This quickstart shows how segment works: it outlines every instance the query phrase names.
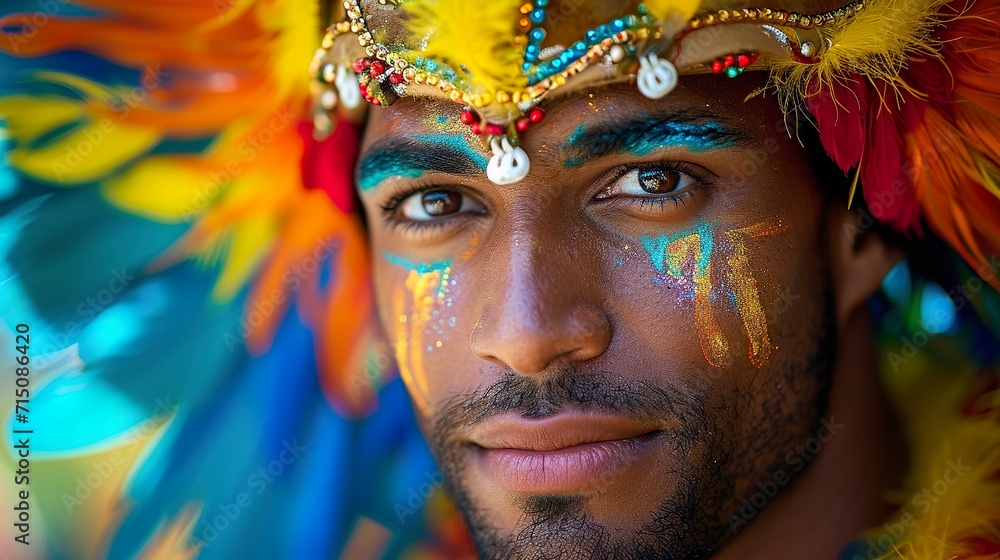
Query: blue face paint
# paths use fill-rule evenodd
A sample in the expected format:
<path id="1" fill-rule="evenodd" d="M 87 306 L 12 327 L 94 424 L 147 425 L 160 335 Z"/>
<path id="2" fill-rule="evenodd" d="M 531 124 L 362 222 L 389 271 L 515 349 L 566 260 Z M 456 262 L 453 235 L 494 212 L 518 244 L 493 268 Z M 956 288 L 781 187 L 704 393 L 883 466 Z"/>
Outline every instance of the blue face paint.
<path id="1" fill-rule="evenodd" d="M 380 165 L 377 171 L 359 173 L 360 184 L 361 190 L 368 190 L 376 186 L 386 180 L 392 177 L 402 177 L 412 179 L 417 179 L 421 177 L 427 169 L 412 162 L 394 162 L 396 163 L 387 162 Z"/>
<path id="2" fill-rule="evenodd" d="M 644 157 L 658 150 L 668 148 L 684 148 L 693 153 L 731 147 L 749 140 L 744 133 L 731 130 L 720 122 L 699 117 L 695 118 L 682 113 L 673 117 L 657 118 L 648 117 L 637 121 L 604 125 L 587 129 L 581 124 L 562 147 L 566 157 L 563 164 L 567 167 L 576 167 L 588 161 L 609 155 L 624 153 Z"/>
<path id="3" fill-rule="evenodd" d="M 471 146 L 464 136 L 445 134 L 426 134 L 410 137 L 400 137 L 390 138 L 377 144 L 362 159 L 358 173 L 359 185 L 362 190 L 369 190 L 391 177 L 418 178 L 429 172 L 437 172 L 456 175 L 468 175 L 484 172 L 487 167 L 489 160 L 485 155 Z"/>
<path id="4" fill-rule="evenodd" d="M 414 271 L 420 274 L 428 274 L 434 272 L 444 272 L 452 266 L 452 260 L 439 261 L 428 263 L 416 263 L 395 255 L 388 253 L 383 253 L 383 258 L 389 263 L 409 271 Z"/>
<path id="5" fill-rule="evenodd" d="M 687 287 L 674 291 L 686 299 L 690 293 L 694 303 L 694 317 L 701 348 L 706 359 L 712 366 L 725 367 L 733 360 L 733 347 L 724 331 L 718 306 L 727 303 L 735 307 L 748 336 L 746 348 L 747 355 L 754 366 L 761 367 L 768 359 L 771 349 L 768 327 L 757 284 L 751 269 L 747 244 L 750 240 L 778 233 L 784 229 L 780 224 L 764 222 L 737 229 L 722 230 L 717 223 L 702 222 L 693 227 L 677 234 L 642 236 L 642 243 L 657 271 L 687 285 Z M 714 248 L 722 252 L 717 261 L 715 279 L 724 278 L 722 285 L 714 283 L 710 261 L 716 241 L 720 244 Z M 693 259 L 693 270 L 687 272 L 681 269 Z"/>
<path id="6" fill-rule="evenodd" d="M 693 125 L 686 123 L 661 123 L 660 127 L 655 125 L 649 134 L 633 140 L 623 145 L 621 151 L 641 157 L 646 156 L 660 149 L 678 147 L 684 148 L 694 153 L 717 149 L 725 148 L 733 146 L 733 140 L 720 140 L 724 135 L 725 128 L 719 123 L 706 123 L 698 125 Z"/>
<path id="7" fill-rule="evenodd" d="M 677 233 L 652 236 L 643 235 L 641 241 L 652 263 L 658 272 L 662 274 L 666 273 L 676 278 L 682 276 L 683 272 L 670 263 L 667 259 L 666 248 L 678 240 L 696 235 L 699 247 L 697 263 L 695 263 L 697 271 L 704 271 L 708 267 L 713 248 L 713 239 L 715 224 L 708 222 L 701 222 L 696 226 Z"/>
<path id="8" fill-rule="evenodd" d="M 416 142 L 433 145 L 450 149 L 461 154 L 475 165 L 481 171 L 486 171 L 490 159 L 480 151 L 472 147 L 465 137 L 446 134 L 426 134 L 413 137 Z"/>

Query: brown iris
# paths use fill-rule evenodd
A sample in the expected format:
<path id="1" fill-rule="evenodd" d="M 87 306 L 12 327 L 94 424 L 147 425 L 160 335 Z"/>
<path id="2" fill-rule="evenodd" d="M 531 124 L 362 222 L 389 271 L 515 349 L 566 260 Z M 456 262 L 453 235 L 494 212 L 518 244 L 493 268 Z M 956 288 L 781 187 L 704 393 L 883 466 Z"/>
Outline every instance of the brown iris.
<path id="1" fill-rule="evenodd" d="M 653 194 L 665 194 L 671 192 L 676 189 L 679 183 L 679 177 L 676 172 L 660 169 L 647 169 L 645 170 L 640 170 L 637 177 L 640 187 L 646 192 Z"/>
<path id="2" fill-rule="evenodd" d="M 457 193 L 448 191 L 430 191 L 423 194 L 421 201 L 424 209 L 427 214 L 431 216 L 442 216 L 457 213 L 460 209 L 462 204 L 461 195 Z"/>

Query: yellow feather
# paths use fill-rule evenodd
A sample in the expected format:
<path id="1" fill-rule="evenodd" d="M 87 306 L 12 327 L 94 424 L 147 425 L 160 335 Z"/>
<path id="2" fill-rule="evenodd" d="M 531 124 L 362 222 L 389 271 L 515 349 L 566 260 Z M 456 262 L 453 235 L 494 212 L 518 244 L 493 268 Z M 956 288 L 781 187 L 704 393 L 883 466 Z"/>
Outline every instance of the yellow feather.
<path id="1" fill-rule="evenodd" d="M 224 265 L 212 292 L 212 300 L 221 304 L 230 301 L 249 280 L 269 253 L 279 232 L 278 225 L 266 218 L 257 220 L 247 219 L 233 225 L 229 230 L 227 242 L 224 247 L 225 253 L 223 259 Z"/>
<path id="2" fill-rule="evenodd" d="M 894 516 L 869 534 L 878 543 L 878 535 L 891 529 L 897 538 L 892 547 L 883 545 L 881 560 L 945 560 L 969 555 L 967 538 L 978 537 L 1000 541 L 1000 481 L 996 476 L 1000 463 L 1000 389 L 982 395 L 979 402 L 983 409 L 993 408 L 984 414 L 965 416 L 960 412 L 970 391 L 979 385 L 981 373 L 974 370 L 957 371 L 940 369 L 937 365 L 926 363 L 903 375 L 884 375 L 883 381 L 905 425 L 911 451 L 911 469 L 895 499 L 900 507 Z"/>
<path id="3" fill-rule="evenodd" d="M 123 162 L 142 156 L 159 142 L 159 132 L 106 117 L 99 120 L 83 120 L 75 127 L 55 140 L 39 147 L 17 146 L 9 153 L 8 164 L 25 174 L 48 183 L 73 186 L 103 179 L 120 168 Z"/>
<path id="4" fill-rule="evenodd" d="M 662 21 L 676 19 L 681 19 L 685 22 L 693 16 L 701 4 L 700 0 L 647 0 L 644 3 L 650 14 Z"/>
<path id="5" fill-rule="evenodd" d="M 957 419 L 951 425 L 952 429 L 947 438 L 913 463 L 919 467 L 911 475 L 910 498 L 902 503 L 900 511 L 887 523 L 908 529 L 896 545 L 895 550 L 886 552 L 880 559 L 931 560 L 961 557 L 968 553 L 962 540 L 975 536 L 1000 540 L 999 516 L 996 508 L 1000 501 L 1000 484 L 995 477 L 1000 463 L 1000 419 L 995 412 L 978 417 Z"/>
<path id="6" fill-rule="evenodd" d="M 810 84 L 828 84 L 856 72 L 873 80 L 885 80 L 899 89 L 909 88 L 897 75 L 912 55 L 935 56 L 939 46 L 932 37 L 933 30 L 943 22 L 938 13 L 950 0 L 870 0 L 861 13 L 836 25 L 819 28 L 830 47 L 817 64 L 803 64 L 789 60 L 773 60 L 772 77 L 786 101 L 797 95 L 805 96 Z"/>
<path id="7" fill-rule="evenodd" d="M 50 131 L 84 118 L 87 109 L 83 103 L 60 96 L 50 95 L 41 96 L 13 95 L 6 97 L 0 97 L 0 113 L 6 120 L 6 132 L 16 143 L 29 144 Z"/>
<path id="8" fill-rule="evenodd" d="M 101 186 L 102 195 L 115 207 L 133 214 L 162 223 L 176 224 L 188 221 L 203 208 L 212 202 L 208 186 L 215 186 L 205 165 L 190 158 L 171 156 L 153 156 L 144 158 L 133 166 L 116 176 L 107 179 Z"/>
<path id="9" fill-rule="evenodd" d="M 495 94 L 498 90 L 513 91 L 528 85 L 521 67 L 524 51 L 513 40 L 518 36 L 517 22 L 521 14 L 519 10 L 522 0 L 493 0 L 489 2 L 470 2 L 466 0 L 414 0 L 403 5 L 409 16 L 407 26 L 415 49 L 423 51 L 421 55 L 449 66 L 480 90 Z M 460 66 L 465 66 L 471 76 L 465 75 Z"/>

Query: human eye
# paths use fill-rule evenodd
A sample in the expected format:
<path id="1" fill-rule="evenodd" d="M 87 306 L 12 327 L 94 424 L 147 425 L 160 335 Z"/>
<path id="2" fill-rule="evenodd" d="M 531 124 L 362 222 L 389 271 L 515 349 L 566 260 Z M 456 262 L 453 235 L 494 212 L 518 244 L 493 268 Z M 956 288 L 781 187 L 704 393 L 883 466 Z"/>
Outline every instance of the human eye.
<path id="1" fill-rule="evenodd" d="M 403 221 L 423 222 L 442 219 L 463 213 L 485 213 L 486 207 L 480 202 L 469 195 L 453 190 L 442 188 L 432 188 L 408 194 L 384 208 L 388 211 L 392 210 L 394 218 Z"/>
<path id="2" fill-rule="evenodd" d="M 699 193 L 712 183 L 714 176 L 702 167 L 684 162 L 659 162 L 637 165 L 625 165 L 615 169 L 596 198 L 623 204 L 641 212 L 659 214 L 672 211 L 696 198 Z"/>
<path id="3" fill-rule="evenodd" d="M 403 233 L 422 236 L 439 234 L 459 225 L 466 219 L 487 214 L 487 207 L 476 195 L 464 191 L 460 186 L 452 187 L 433 186 L 429 187 L 416 187 L 398 194 L 382 205 L 386 222 L 391 226 L 402 228 Z"/>

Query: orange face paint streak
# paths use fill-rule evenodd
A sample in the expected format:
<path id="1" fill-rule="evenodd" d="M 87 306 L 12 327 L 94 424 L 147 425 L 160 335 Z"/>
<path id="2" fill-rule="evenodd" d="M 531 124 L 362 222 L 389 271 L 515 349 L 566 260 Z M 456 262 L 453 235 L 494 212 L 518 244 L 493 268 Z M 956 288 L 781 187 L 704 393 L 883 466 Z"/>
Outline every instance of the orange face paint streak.
<path id="1" fill-rule="evenodd" d="M 695 299 L 695 322 L 702 351 L 707 361 L 715 367 L 727 367 L 731 361 L 729 346 L 714 316 L 711 299 L 712 286 L 711 281 L 711 265 L 706 255 L 702 255 L 701 233 L 694 233 L 671 242 L 665 249 L 665 261 L 669 270 L 678 271 L 685 260 L 692 255 L 693 276 Z"/>
<path id="2" fill-rule="evenodd" d="M 460 262 L 466 262 L 472 258 L 475 254 L 478 248 L 479 240 L 479 232 L 474 232 L 470 241 L 471 247 L 467 250 L 462 253 L 459 259 Z"/>
<path id="3" fill-rule="evenodd" d="M 406 298 L 402 288 L 397 288 L 393 297 L 393 312 L 397 319 L 394 331 L 396 361 L 399 369 L 400 376 L 415 404 L 422 414 L 426 416 L 429 414 L 429 404 L 426 394 L 419 392 L 414 379 L 410 364 L 410 355 L 409 334 L 407 324 L 410 318 L 405 314 Z"/>
<path id="4" fill-rule="evenodd" d="M 749 337 L 748 356 L 753 366 L 760 367 L 768 360 L 770 353 L 770 340 L 764 312 L 761 305 L 755 279 L 749 272 L 749 261 L 745 245 L 734 241 L 733 253 L 728 256 L 727 278 L 732 287 L 737 307 Z M 730 232 L 726 235 L 731 235 L 735 232 Z"/>
<path id="5" fill-rule="evenodd" d="M 396 340 L 396 356 L 400 369 L 400 375 L 417 405 L 425 414 L 429 412 L 429 388 L 424 366 L 423 353 L 425 332 L 435 306 L 444 302 L 447 286 L 451 278 L 451 266 L 441 269 L 409 270 L 405 285 L 409 295 L 410 314 L 406 314 L 406 297 L 401 289 L 397 290 L 394 303 L 394 312 L 398 319 L 395 336 Z"/>

